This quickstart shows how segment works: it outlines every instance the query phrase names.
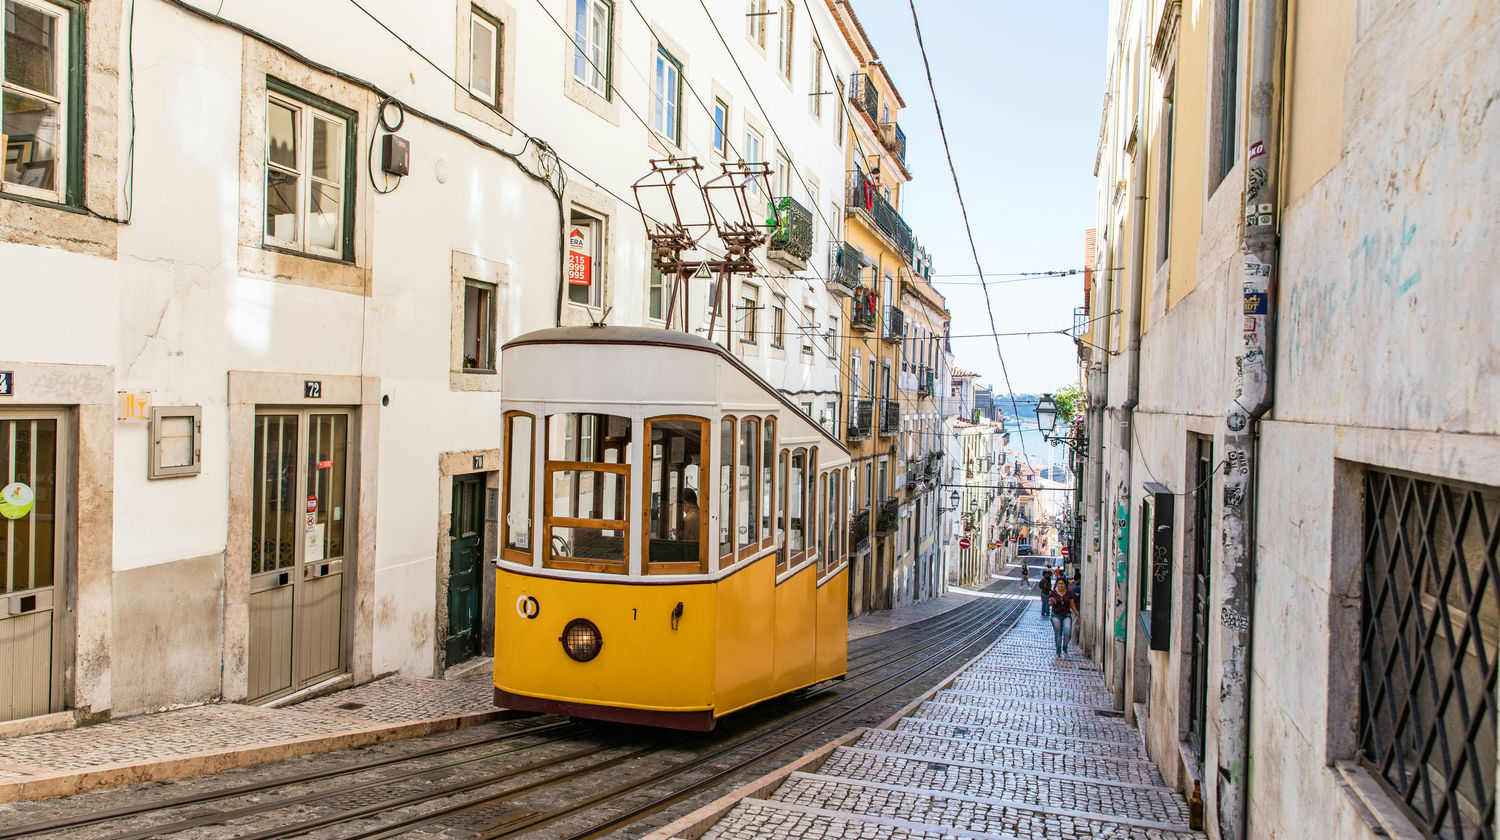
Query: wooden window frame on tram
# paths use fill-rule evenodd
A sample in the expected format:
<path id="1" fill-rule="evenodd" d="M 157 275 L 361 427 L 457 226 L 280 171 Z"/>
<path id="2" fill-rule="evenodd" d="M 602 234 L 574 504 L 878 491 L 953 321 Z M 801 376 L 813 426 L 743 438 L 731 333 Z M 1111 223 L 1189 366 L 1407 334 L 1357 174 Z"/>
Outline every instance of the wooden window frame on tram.
<path id="1" fill-rule="evenodd" d="M 630 494 L 630 463 L 546 460 L 543 485 L 546 490 L 543 500 L 544 567 L 563 570 L 620 574 L 629 574 L 629 561 L 630 523 L 626 520 L 618 520 L 576 517 L 554 517 L 552 492 L 554 472 L 562 471 L 611 473 L 622 476 L 624 483 L 624 495 L 628 502 Z M 595 558 L 555 557 L 552 550 L 552 527 L 592 528 L 622 531 L 622 559 L 618 562 Z"/>
<path id="2" fill-rule="evenodd" d="M 788 470 L 787 478 L 782 487 L 781 507 L 786 513 L 786 542 L 789 549 L 783 554 L 784 561 L 777 564 L 776 574 L 778 584 L 799 572 L 816 559 L 818 553 L 811 547 L 814 539 L 809 540 L 808 514 L 814 502 L 808 498 L 805 482 L 798 482 L 803 494 L 801 515 L 803 544 L 802 549 L 794 554 L 789 550 L 791 527 L 790 493 L 792 463 L 799 453 L 803 456 L 803 476 L 815 475 L 817 447 L 799 446 L 782 450 L 782 454 L 787 456 Z"/>
<path id="3" fill-rule="evenodd" d="M 849 499 L 842 499 L 833 512 L 835 519 L 832 540 L 824 557 L 825 562 L 819 565 L 817 584 L 820 586 L 847 567 L 848 519 L 848 509 Z M 850 471 L 849 466 L 831 470 L 825 474 L 821 490 L 824 495 L 824 512 L 828 510 L 830 489 L 837 488 L 844 494 Z"/>
<path id="4" fill-rule="evenodd" d="M 504 456 L 504 471 L 501 477 L 500 556 L 509 561 L 532 567 L 535 547 L 536 530 L 533 526 L 530 530 L 531 545 L 525 550 L 511 548 L 509 515 L 512 511 L 510 473 L 511 465 L 513 424 L 516 419 L 523 418 L 531 421 L 531 443 L 528 454 L 529 458 L 526 481 L 531 490 L 531 504 L 525 512 L 528 520 L 531 520 L 535 505 L 536 486 L 535 479 L 536 452 L 539 441 L 538 426 L 535 416 L 528 412 L 513 410 L 504 413 L 504 439 L 502 452 Z M 550 553 L 550 537 L 548 543 Z"/>
<path id="5" fill-rule="evenodd" d="M 762 477 L 760 462 L 762 455 L 765 418 L 753 414 L 737 419 L 733 466 L 735 501 L 734 511 L 735 515 L 733 535 L 733 553 L 728 565 L 721 556 L 719 564 L 720 570 L 737 563 L 750 560 L 763 552 L 764 539 L 760 537 L 742 546 L 739 543 L 737 526 L 738 502 L 741 443 L 745 425 L 752 422 L 757 425 L 751 448 L 751 473 L 749 514 L 752 522 L 760 523 L 759 506 L 764 496 L 759 490 Z"/>
<path id="6" fill-rule="evenodd" d="M 656 415 L 644 420 L 641 439 L 643 481 L 647 482 L 642 495 L 641 563 L 642 575 L 689 574 L 705 574 L 709 573 L 708 546 L 710 517 L 705 514 L 705 465 L 708 460 L 708 446 L 714 426 L 709 419 L 700 415 Z M 670 421 L 697 422 L 700 426 L 699 482 L 698 495 L 699 517 L 699 558 L 697 562 L 665 562 L 651 563 L 650 558 L 650 507 L 651 503 L 650 468 L 650 448 L 653 423 Z"/>

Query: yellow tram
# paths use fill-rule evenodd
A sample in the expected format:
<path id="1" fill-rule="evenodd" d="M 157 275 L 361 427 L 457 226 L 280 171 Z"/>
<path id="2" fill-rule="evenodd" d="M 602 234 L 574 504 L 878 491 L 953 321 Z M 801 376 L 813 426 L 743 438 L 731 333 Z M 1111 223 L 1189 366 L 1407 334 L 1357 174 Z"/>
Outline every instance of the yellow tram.
<path id="1" fill-rule="evenodd" d="M 843 445 L 721 346 L 694 335 L 658 329 L 599 326 L 549 329 L 520 336 L 502 348 L 506 456 L 496 588 L 494 698 L 503 707 L 699 731 L 711 730 L 719 716 L 846 673 L 848 452 Z"/>

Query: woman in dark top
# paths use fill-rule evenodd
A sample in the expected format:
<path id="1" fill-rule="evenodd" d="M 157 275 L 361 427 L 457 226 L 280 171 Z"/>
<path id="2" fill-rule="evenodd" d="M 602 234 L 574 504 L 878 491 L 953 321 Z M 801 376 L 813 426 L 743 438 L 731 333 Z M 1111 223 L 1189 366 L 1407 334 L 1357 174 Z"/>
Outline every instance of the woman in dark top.
<path id="1" fill-rule="evenodd" d="M 1067 581 L 1063 576 L 1058 575 L 1049 599 L 1050 614 L 1055 636 L 1056 653 L 1059 658 L 1065 657 L 1067 653 L 1074 616 L 1076 609 L 1076 603 Z"/>

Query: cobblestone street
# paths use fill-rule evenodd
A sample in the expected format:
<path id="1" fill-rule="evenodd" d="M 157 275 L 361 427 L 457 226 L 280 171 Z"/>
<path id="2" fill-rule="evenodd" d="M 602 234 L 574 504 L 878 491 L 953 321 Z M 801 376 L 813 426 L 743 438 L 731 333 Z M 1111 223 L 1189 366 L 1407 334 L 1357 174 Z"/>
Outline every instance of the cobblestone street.
<path id="1" fill-rule="evenodd" d="M 836 748 L 816 770 L 794 772 L 766 799 L 744 799 L 702 837 L 708 840 L 762 840 L 766 838 L 981 838 L 999 840 L 1080 840 L 1087 838 L 1135 838 L 1139 840 L 1188 840 L 1203 834 L 1189 829 L 1188 805 L 1179 793 L 1163 785 L 1160 773 L 1148 759 L 1137 732 L 1111 710 L 1110 698 L 1098 673 L 1075 653 L 1060 661 L 1053 656 L 1051 625 L 1029 609 L 1016 627 L 947 686 L 888 729 L 872 729 L 850 745 Z"/>

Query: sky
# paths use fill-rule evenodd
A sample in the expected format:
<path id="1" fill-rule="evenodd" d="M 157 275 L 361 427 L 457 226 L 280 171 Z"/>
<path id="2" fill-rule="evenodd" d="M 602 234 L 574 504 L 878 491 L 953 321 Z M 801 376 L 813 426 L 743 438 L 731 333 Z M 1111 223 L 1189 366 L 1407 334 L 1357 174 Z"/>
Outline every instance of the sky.
<path id="1" fill-rule="evenodd" d="M 1011 414 L 993 332 L 1049 331 L 1071 328 L 1073 308 L 1083 305 L 1082 276 L 1019 279 L 1005 274 L 1083 268 L 1084 231 L 1094 224 L 1096 181 L 1092 173 L 1105 78 L 1107 7 L 1096 0 L 1062 0 L 1058 2 L 915 0 L 936 91 L 975 242 L 988 281 L 995 327 L 992 331 L 978 277 L 975 266 L 946 159 L 907 0 L 855 0 L 854 8 L 906 104 L 898 119 L 907 138 L 907 162 L 914 178 L 906 187 L 902 215 L 934 259 L 937 289 L 948 299 L 955 366 L 978 372 L 994 388 L 1002 410 Z M 1014 393 L 1051 392 L 1078 378 L 1075 346 L 1069 337 L 1050 335 L 999 338 Z"/>

